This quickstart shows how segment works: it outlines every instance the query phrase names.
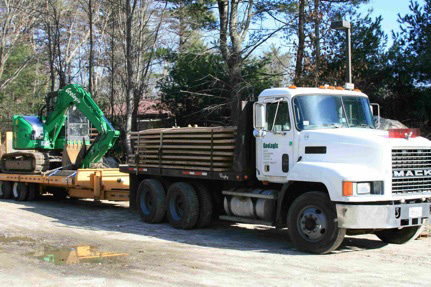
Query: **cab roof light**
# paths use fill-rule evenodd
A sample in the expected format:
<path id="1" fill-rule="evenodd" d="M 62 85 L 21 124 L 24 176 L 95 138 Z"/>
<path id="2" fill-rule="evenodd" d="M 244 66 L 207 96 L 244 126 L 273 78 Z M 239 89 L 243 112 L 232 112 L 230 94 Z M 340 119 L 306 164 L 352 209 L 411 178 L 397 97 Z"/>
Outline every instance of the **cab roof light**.
<path id="1" fill-rule="evenodd" d="M 352 90 L 355 92 L 361 92 L 361 90 L 357 89 Z"/>
<path id="2" fill-rule="evenodd" d="M 319 89 L 326 89 L 326 86 L 319 86 Z"/>
<path id="3" fill-rule="evenodd" d="M 340 86 L 338 86 L 337 85 L 336 90 L 344 90 L 344 88 Z"/>
<path id="4" fill-rule="evenodd" d="M 405 138 L 403 139 L 415 138 L 419 136 L 420 136 L 420 129 L 416 128 L 410 128 L 406 129 L 390 129 L 388 130 L 389 134 L 389 138 Z"/>
<path id="5" fill-rule="evenodd" d="M 333 86 L 328 86 L 328 89 L 335 90 L 335 87 Z"/>
<path id="6" fill-rule="evenodd" d="M 294 85 L 291 85 L 287 88 L 294 89 L 298 88 Z"/>
<path id="7" fill-rule="evenodd" d="M 348 182 L 344 181 L 343 184 L 343 196 L 353 196 L 353 184 L 352 182 Z"/>

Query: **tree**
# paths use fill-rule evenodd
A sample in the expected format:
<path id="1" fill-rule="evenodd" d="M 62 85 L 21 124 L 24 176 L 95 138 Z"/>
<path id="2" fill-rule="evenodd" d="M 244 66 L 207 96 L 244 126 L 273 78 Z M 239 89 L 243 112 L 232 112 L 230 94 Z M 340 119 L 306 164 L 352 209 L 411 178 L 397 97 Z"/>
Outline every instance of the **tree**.
<path id="1" fill-rule="evenodd" d="M 274 7 L 265 1 L 257 1 L 251 0 L 247 1 L 235 0 L 217 0 L 219 16 L 219 47 L 227 68 L 228 76 L 229 74 L 228 84 L 231 91 L 230 100 L 230 104 L 231 124 L 237 124 L 239 117 L 239 112 L 241 108 L 241 102 L 249 93 L 248 89 L 249 87 L 244 80 L 242 73 L 243 64 L 252 54 L 258 47 L 282 29 L 280 26 L 274 29 L 265 29 L 261 26 L 249 34 L 249 29 L 255 20 L 264 18 L 268 11 Z"/>
<path id="2" fill-rule="evenodd" d="M 285 37 L 293 44 L 291 52 L 296 55 L 295 60 L 293 83 L 299 86 L 317 86 L 322 82 L 320 78 L 323 58 L 322 51 L 332 48 L 326 44 L 331 40 L 333 34 L 330 28 L 331 21 L 340 20 L 355 11 L 359 4 L 369 2 L 367 0 L 286 0 L 277 4 L 279 12 L 284 11 L 284 19 L 278 18 L 277 20 L 284 23 L 284 29 Z"/>
<path id="3" fill-rule="evenodd" d="M 159 82 L 159 87 L 162 94 L 162 103 L 175 115 L 178 126 L 186 126 L 190 124 L 197 124 L 202 126 L 225 125 L 230 119 L 229 101 L 231 93 L 229 82 L 229 74 L 224 63 L 223 57 L 218 53 L 214 53 L 199 41 L 194 40 L 192 45 L 186 45 L 181 53 L 168 55 L 173 65 L 169 72 L 168 76 Z M 275 50 L 270 53 L 266 53 L 264 58 L 250 58 L 243 62 L 241 74 L 243 81 L 247 84 L 252 95 L 257 95 L 264 89 L 282 82 L 283 70 L 280 66 L 285 57 Z M 254 97 L 247 97 L 248 101 Z"/>
<path id="4" fill-rule="evenodd" d="M 157 48 L 159 34 L 161 30 L 165 15 L 167 2 L 162 6 L 151 6 L 151 2 L 136 0 L 124 0 L 120 5 L 118 13 L 120 18 L 119 23 L 121 28 L 119 36 L 119 42 L 122 43 L 122 58 L 118 60 L 125 62 L 125 73 L 120 75 L 124 88 L 126 112 L 125 119 L 125 124 L 123 127 L 123 142 L 129 155 L 132 151 L 130 136 L 130 132 L 137 129 L 137 118 L 139 102 L 148 91 L 152 65 Z"/>
<path id="5" fill-rule="evenodd" d="M 188 41 L 190 39 L 196 39 L 194 35 L 198 34 L 200 30 L 205 28 L 212 29 L 215 25 L 215 17 L 211 10 L 210 4 L 213 4 L 214 0 L 202 0 L 198 1 L 192 0 L 168 0 L 167 19 L 170 27 L 178 37 L 178 52 L 181 52 L 184 46 Z"/>
<path id="6" fill-rule="evenodd" d="M 162 94 L 162 101 L 171 112 L 175 115 L 178 126 L 186 126 L 189 124 L 197 124 L 202 126 L 219 125 L 230 116 L 228 106 L 228 102 L 230 91 L 227 84 L 228 78 L 222 57 L 218 54 L 213 53 L 205 46 L 201 43 L 197 42 L 190 46 L 183 47 L 183 52 L 178 54 L 172 53 L 169 56 L 169 60 L 174 63 L 167 77 L 160 81 L 158 85 Z"/>
<path id="7" fill-rule="evenodd" d="M 0 90 L 0 110 L 2 110 L 1 119 L 2 122 L 6 121 L 7 122 L 11 121 L 14 114 L 26 114 L 37 113 L 44 99 L 46 88 L 45 82 L 47 81 L 47 77 L 44 72 L 44 68 L 41 62 L 34 58 L 28 62 L 26 66 L 22 68 L 22 62 L 30 57 L 34 54 L 33 46 L 27 45 L 14 46 L 4 68 L 3 75 L 4 80 L 13 78 L 4 89 Z M 19 75 L 15 76 L 14 75 L 18 69 L 21 69 Z"/>
<path id="8" fill-rule="evenodd" d="M 7 78 L 3 77 L 4 70 L 10 57 L 17 47 L 27 44 L 31 44 L 32 38 L 32 33 L 34 26 L 36 15 L 36 11 L 37 1 L 27 0 L 0 0 L 0 7 L 1 14 L 0 19 L 0 91 L 6 88 L 9 83 L 16 79 L 19 75 L 36 56 L 35 54 L 28 54 L 28 57 L 20 59 L 21 61 L 14 72 Z"/>
<path id="9" fill-rule="evenodd" d="M 429 65 L 431 58 L 431 20 L 429 16 L 431 11 L 431 0 L 426 0 L 422 7 L 415 1 L 410 2 L 410 12 L 403 16 L 399 15 L 399 22 L 402 33 L 393 34 L 393 45 L 388 52 L 391 79 L 388 83 L 389 90 L 385 102 L 388 114 L 410 126 L 421 127 L 429 137 L 430 126 L 431 102 L 429 95 L 431 91 L 430 85 L 431 81 L 431 69 Z"/>
<path id="10" fill-rule="evenodd" d="M 399 22 L 402 33 L 395 35 L 395 39 L 401 42 L 402 53 L 407 57 L 412 75 L 417 83 L 428 85 L 431 83 L 431 17 L 431 0 L 425 0 L 424 5 L 420 6 L 417 1 L 410 0 L 410 7 L 411 13 L 404 16 L 399 16 Z"/>

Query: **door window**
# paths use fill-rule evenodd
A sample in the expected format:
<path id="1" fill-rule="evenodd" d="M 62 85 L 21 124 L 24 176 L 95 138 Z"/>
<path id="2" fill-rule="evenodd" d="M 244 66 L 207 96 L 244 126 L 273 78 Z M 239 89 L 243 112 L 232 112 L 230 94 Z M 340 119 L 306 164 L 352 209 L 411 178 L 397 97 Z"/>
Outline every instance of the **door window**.
<path id="1" fill-rule="evenodd" d="M 288 103 L 280 101 L 280 102 L 271 103 L 267 103 L 266 108 L 266 121 L 265 130 L 274 132 L 289 131 L 291 127 L 290 122 L 288 106 Z"/>

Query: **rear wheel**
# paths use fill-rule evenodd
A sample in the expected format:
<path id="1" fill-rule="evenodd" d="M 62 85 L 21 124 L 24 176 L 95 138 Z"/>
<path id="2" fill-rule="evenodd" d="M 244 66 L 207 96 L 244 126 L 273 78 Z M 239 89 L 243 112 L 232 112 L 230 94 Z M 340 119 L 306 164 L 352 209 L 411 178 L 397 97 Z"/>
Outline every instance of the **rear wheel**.
<path id="1" fill-rule="evenodd" d="M 3 181 L 0 181 L 0 199 L 4 198 L 3 183 Z"/>
<path id="2" fill-rule="evenodd" d="M 28 187 L 27 198 L 28 201 L 32 201 L 38 196 L 39 192 L 39 188 L 38 184 L 34 183 L 29 183 Z"/>
<path id="3" fill-rule="evenodd" d="M 193 187 L 195 188 L 198 198 L 199 204 L 199 215 L 197 223 L 195 227 L 198 228 L 202 228 L 206 227 L 211 223 L 213 214 L 213 204 L 211 194 L 208 189 L 204 184 L 200 183 L 193 183 Z"/>
<path id="4" fill-rule="evenodd" d="M 197 194 L 192 185 L 182 182 L 177 182 L 170 186 L 166 200 L 167 204 L 167 213 L 168 219 L 170 223 L 174 228 L 181 229 L 190 229 L 196 226 L 199 216 L 199 202 Z"/>
<path id="5" fill-rule="evenodd" d="M 6 199 L 10 199 L 12 196 L 12 182 L 11 182 L 5 181 L 7 182 L 3 182 L 2 186 L 3 194 L 3 198 Z"/>
<path id="6" fill-rule="evenodd" d="M 320 192 L 308 192 L 296 198 L 289 209 L 287 220 L 288 224 L 288 231 L 292 242 L 299 250 L 317 254 L 323 254 L 328 253 L 336 249 L 341 244 L 346 233 L 346 229 L 339 228 L 336 220 L 337 216 L 334 204 L 330 200 L 327 194 Z"/>
<path id="7" fill-rule="evenodd" d="M 160 223 L 164 218 L 166 213 L 165 200 L 165 191 L 162 184 L 158 180 L 154 179 L 144 179 L 140 184 L 138 188 L 137 195 L 137 201 L 138 211 L 140 215 L 142 220 L 147 223 Z"/>
<path id="8" fill-rule="evenodd" d="M 12 191 L 13 199 L 17 201 L 24 201 L 27 197 L 28 188 L 26 184 L 21 182 L 14 182 L 12 189 Z"/>
<path id="9" fill-rule="evenodd" d="M 392 229 L 387 229 L 374 232 L 376 236 L 381 240 L 386 243 L 397 244 L 403 244 L 415 239 L 419 236 L 422 229 L 420 228 L 423 226 L 415 226 L 411 227 L 405 227 L 401 229 L 396 228 Z"/>

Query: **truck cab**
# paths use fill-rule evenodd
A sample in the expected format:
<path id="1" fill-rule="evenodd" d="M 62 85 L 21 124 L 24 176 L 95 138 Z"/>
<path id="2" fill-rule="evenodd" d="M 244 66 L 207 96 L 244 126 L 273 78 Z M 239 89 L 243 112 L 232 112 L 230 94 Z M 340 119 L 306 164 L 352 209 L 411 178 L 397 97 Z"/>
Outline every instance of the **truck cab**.
<path id="1" fill-rule="evenodd" d="M 332 87 L 310 88 L 289 87 L 263 90 L 254 106 L 254 135 L 256 139 L 256 176 L 261 182 L 280 183 L 286 186 L 299 183 L 318 184 L 327 192 L 331 202 L 335 204 L 338 227 L 352 230 L 397 229 L 422 225 L 430 218 L 431 179 L 431 141 L 417 135 L 416 130 L 396 131 L 388 131 L 378 130 L 373 121 L 372 109 L 367 96 L 358 90 L 352 91 Z M 319 210 L 309 211 L 310 218 L 315 218 L 311 225 L 319 225 Z M 307 228 L 303 227 L 304 233 L 306 237 Z M 322 232 L 318 227 L 315 232 Z"/>

